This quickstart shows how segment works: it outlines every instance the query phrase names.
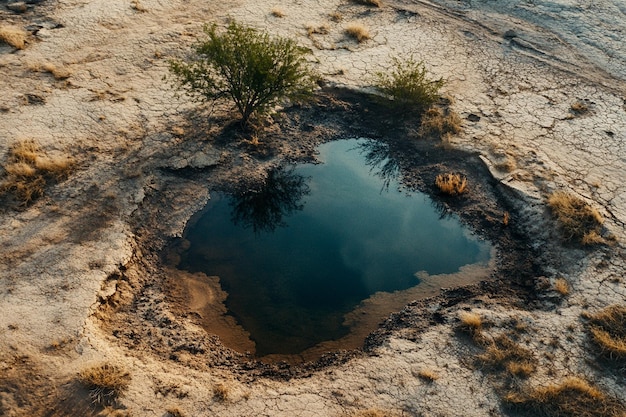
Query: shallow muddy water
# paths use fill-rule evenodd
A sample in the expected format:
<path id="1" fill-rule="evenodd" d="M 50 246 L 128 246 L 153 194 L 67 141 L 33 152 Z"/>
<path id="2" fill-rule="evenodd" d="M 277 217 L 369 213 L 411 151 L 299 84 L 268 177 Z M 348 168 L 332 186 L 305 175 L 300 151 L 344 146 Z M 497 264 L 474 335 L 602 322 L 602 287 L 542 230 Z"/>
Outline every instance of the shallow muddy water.
<path id="1" fill-rule="evenodd" d="M 265 182 L 233 195 L 214 194 L 204 211 L 189 226 L 185 236 L 191 246 L 182 258 L 181 268 L 220 277 L 221 286 L 228 294 L 226 305 L 229 311 L 248 332 L 255 343 L 257 357 L 272 354 L 296 354 L 325 341 L 343 339 L 350 331 L 347 315 L 372 296 L 406 290 L 420 284 L 420 277 L 454 273 L 466 265 L 488 262 L 492 246 L 470 234 L 454 216 L 442 215 L 426 195 L 401 189 L 396 179 L 397 169 L 393 162 L 386 158 L 385 145 L 361 138 L 328 143 L 319 148 L 321 164 L 308 164 L 279 168 L 269 173 Z M 449 282 L 443 279 L 440 286 L 450 286 Z"/>

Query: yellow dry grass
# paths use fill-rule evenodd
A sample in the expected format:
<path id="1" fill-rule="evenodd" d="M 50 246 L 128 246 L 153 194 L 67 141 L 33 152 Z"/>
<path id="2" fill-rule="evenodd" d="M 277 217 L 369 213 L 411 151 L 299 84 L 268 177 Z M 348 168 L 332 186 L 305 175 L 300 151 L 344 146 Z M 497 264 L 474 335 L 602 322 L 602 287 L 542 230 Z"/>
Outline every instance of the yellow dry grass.
<path id="1" fill-rule="evenodd" d="M 526 415 L 550 417 L 624 417 L 626 413 L 624 406 L 615 399 L 610 397 L 586 381 L 576 377 L 571 377 L 559 384 L 516 392 L 511 392 L 504 396 L 504 402 Z"/>
<path id="2" fill-rule="evenodd" d="M 67 157 L 49 158 L 33 140 L 17 141 L 10 149 L 7 161 L 4 165 L 4 177 L 0 182 L 0 193 L 12 193 L 21 205 L 26 205 L 42 195 L 46 185 L 50 181 L 56 181 L 68 176 L 75 164 L 74 159 Z"/>
<path id="3" fill-rule="evenodd" d="M 449 108 L 431 107 L 423 114 L 420 126 L 420 135 L 427 137 L 432 137 L 441 138 L 449 134 L 456 134 L 460 133 L 462 129 L 461 126 L 462 122 L 460 116 L 455 112 Z"/>
<path id="4" fill-rule="evenodd" d="M 220 383 L 215 385 L 214 385 L 212 389 L 213 393 L 213 396 L 217 401 L 222 402 L 226 402 L 229 400 L 231 393 L 231 389 L 230 385 L 224 383 Z"/>
<path id="5" fill-rule="evenodd" d="M 116 398 L 122 396 L 124 391 L 128 388 L 131 380 L 130 374 L 123 368 L 117 365 L 107 363 L 103 363 L 82 370 L 78 375 L 78 381 L 86 387 L 89 391 L 93 401 L 99 404 L 104 405 L 111 403 Z"/>
<path id="6" fill-rule="evenodd" d="M 433 382 L 439 378 L 439 375 L 434 371 L 430 369 L 422 369 L 418 371 L 417 376 L 424 381 L 432 383 Z"/>
<path id="7" fill-rule="evenodd" d="M 453 196 L 459 195 L 465 192 L 467 187 L 467 181 L 466 177 L 460 174 L 456 173 L 446 173 L 437 175 L 435 180 L 435 184 L 440 191 L 444 194 L 448 195 Z"/>
<path id="8" fill-rule="evenodd" d="M 568 294 L 569 294 L 570 287 L 568 282 L 565 278 L 560 277 L 555 280 L 554 287 L 555 291 L 564 296 Z"/>
<path id="9" fill-rule="evenodd" d="M 478 355 L 477 359 L 479 364 L 487 369 L 499 371 L 506 371 L 512 375 L 523 377 L 527 377 L 533 373 L 536 369 L 537 360 L 531 351 L 522 347 L 516 343 L 506 335 L 499 335 L 493 339 L 487 348 L 484 354 Z"/>
<path id="10" fill-rule="evenodd" d="M 353 22 L 347 25 L 345 29 L 345 33 L 349 36 L 355 39 L 360 43 L 370 40 L 371 36 L 367 27 L 360 23 Z"/>
<path id="11" fill-rule="evenodd" d="M 626 305 L 613 305 L 604 309 L 593 315 L 589 315 L 590 323 L 589 329 L 591 333 L 593 341 L 600 348 L 603 355 L 608 359 L 622 361 L 626 360 Z"/>
<path id="12" fill-rule="evenodd" d="M 17 26 L 9 25 L 0 25 L 0 41 L 9 45 L 17 49 L 24 49 L 26 44 L 27 32 L 21 28 Z"/>
<path id="13" fill-rule="evenodd" d="M 576 240 L 586 244 L 605 242 L 600 235 L 603 219 L 599 212 L 582 199 L 572 194 L 562 191 L 556 191 L 549 196 L 548 204 L 560 227 L 566 240 Z"/>
<path id="14" fill-rule="evenodd" d="M 276 17 L 280 18 L 285 17 L 285 13 L 283 9 L 277 6 L 272 8 L 271 13 L 274 17 Z"/>

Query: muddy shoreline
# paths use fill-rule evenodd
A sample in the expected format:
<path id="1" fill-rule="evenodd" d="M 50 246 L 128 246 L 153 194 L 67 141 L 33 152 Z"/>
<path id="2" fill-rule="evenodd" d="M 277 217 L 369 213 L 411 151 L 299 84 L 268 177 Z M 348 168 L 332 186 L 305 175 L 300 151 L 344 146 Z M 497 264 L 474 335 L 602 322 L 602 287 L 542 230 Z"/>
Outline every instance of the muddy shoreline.
<path id="1" fill-rule="evenodd" d="M 166 183 L 191 182 L 204 184 L 208 190 L 231 191 L 243 183 L 252 181 L 250 173 L 263 177 L 265 170 L 285 162 L 315 161 L 315 145 L 331 140 L 353 137 L 371 137 L 388 144 L 391 158 L 397 159 L 404 188 L 429 194 L 443 217 L 454 213 L 479 236 L 492 242 L 496 250 L 493 271 L 483 278 L 485 282 L 465 288 L 452 288 L 444 290 L 441 295 L 414 302 L 400 313 L 394 314 L 369 336 L 362 348 L 341 352 L 317 350 L 303 355 L 276 355 L 258 362 L 246 351 L 254 348 L 245 341 L 247 333 L 227 313 L 223 302 L 226 296 L 215 281 L 208 288 L 219 295 L 213 298 L 212 312 L 205 312 L 203 317 L 190 306 L 193 295 L 177 279 L 201 279 L 206 285 L 208 278 L 193 278 L 190 274 L 172 269 L 177 262 L 177 252 L 185 242 L 179 238 L 169 239 L 160 232 L 159 226 L 167 225 L 157 216 L 152 224 L 144 224 L 148 213 L 176 212 L 180 206 L 193 201 L 192 206 L 199 206 L 195 196 L 187 194 L 181 189 L 180 195 L 165 199 L 156 191 L 151 204 L 144 203 L 135 234 L 150 245 L 139 250 L 143 253 L 162 253 L 140 261 L 148 264 L 151 271 L 138 274 L 151 276 L 133 284 L 132 293 L 126 295 L 132 302 L 121 307 L 111 308 L 116 302 L 105 303 L 111 335 L 121 335 L 131 319 L 135 324 L 132 329 L 145 329 L 155 325 L 154 318 L 147 321 L 142 313 L 148 304 L 172 311 L 177 320 L 187 320 L 207 330 L 206 320 L 218 329 L 226 343 L 217 340 L 210 330 L 204 339 L 209 346 L 165 349 L 172 341 L 154 340 L 150 332 L 127 335 L 118 341 L 136 350 L 135 340 L 141 340 L 142 350 L 151 345 L 159 347 L 156 353 L 177 361 L 177 350 L 190 351 L 208 366 L 233 366 L 233 362 L 250 374 L 288 378 L 338 363 L 384 343 L 386 336 L 409 325 L 416 331 L 428 323 L 437 322 L 433 314 L 425 314 L 418 306 L 434 302 L 449 307 L 478 298 L 498 299 L 498 303 L 530 307 L 537 297 L 535 277 L 541 276 L 541 266 L 533 261 L 537 258 L 516 222 L 517 214 L 506 189 L 498 185 L 477 155 L 447 148 L 441 141 L 417 137 L 419 118 L 393 119 L 376 97 L 363 92 L 339 88 L 325 88 L 316 95 L 315 102 L 309 105 L 288 108 L 280 118 L 259 135 L 261 146 L 245 161 L 202 169 L 195 168 L 167 169 Z M 469 192 L 459 197 L 450 197 L 439 194 L 434 184 L 435 175 L 444 172 L 460 172 L 468 178 Z M 218 153 L 248 151 L 244 133 L 233 127 L 203 139 L 213 143 Z M 152 300 L 143 296 L 146 284 L 157 289 L 158 299 Z M 502 222 L 506 211 L 512 220 L 507 225 Z M 201 359 L 208 349 L 212 352 L 210 358 Z M 191 134 L 200 136 L 205 133 L 197 129 Z M 114 297 L 124 297 L 118 289 Z M 231 350 L 228 346 L 238 347 L 239 352 Z M 230 359 L 221 363 L 224 356 Z"/>

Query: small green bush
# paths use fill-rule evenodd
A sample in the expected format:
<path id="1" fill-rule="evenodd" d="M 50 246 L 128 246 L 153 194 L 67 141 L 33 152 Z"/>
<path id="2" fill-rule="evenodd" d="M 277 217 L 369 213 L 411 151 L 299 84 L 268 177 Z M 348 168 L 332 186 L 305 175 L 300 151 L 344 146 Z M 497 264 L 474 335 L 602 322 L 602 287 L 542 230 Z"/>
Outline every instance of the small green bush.
<path id="1" fill-rule="evenodd" d="M 232 22 L 224 32 L 218 32 L 216 25 L 205 26 L 204 31 L 209 38 L 195 45 L 191 59 L 187 61 L 171 61 L 170 70 L 176 78 L 179 87 L 192 96 L 203 101 L 215 102 L 221 100 L 231 100 L 242 117 L 242 124 L 246 125 L 253 114 L 266 111 L 284 97 L 295 100 L 310 96 L 315 86 L 316 78 L 305 60 L 306 50 L 298 46 L 294 40 L 283 38 L 272 38 L 266 33 Z"/>
<path id="2" fill-rule="evenodd" d="M 375 78 L 374 87 L 388 98 L 391 105 L 398 110 L 402 109 L 408 111 L 417 111 L 421 112 L 425 110 L 435 103 L 440 97 L 439 91 L 445 82 L 442 78 L 435 80 L 429 78 L 423 61 L 416 61 L 412 56 L 405 60 L 401 60 L 393 56 L 391 69 L 386 72 L 376 72 Z"/>

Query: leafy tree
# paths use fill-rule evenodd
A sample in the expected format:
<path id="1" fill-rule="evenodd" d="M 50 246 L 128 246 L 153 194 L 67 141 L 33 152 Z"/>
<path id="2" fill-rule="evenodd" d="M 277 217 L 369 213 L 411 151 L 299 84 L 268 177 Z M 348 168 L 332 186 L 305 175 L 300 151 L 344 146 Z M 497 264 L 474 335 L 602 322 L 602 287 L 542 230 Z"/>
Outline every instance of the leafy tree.
<path id="1" fill-rule="evenodd" d="M 187 61 L 174 61 L 170 63 L 170 71 L 174 74 L 179 86 L 193 97 L 202 101 L 215 102 L 219 100 L 231 100 L 242 117 L 242 124 L 247 124 L 251 116 L 256 112 L 264 112 L 283 98 L 298 100 L 311 95 L 314 88 L 316 79 L 305 59 L 306 50 L 298 46 L 294 40 L 283 38 L 272 38 L 266 33 L 232 22 L 224 32 L 218 32 L 216 24 L 205 26 L 204 31 L 209 38 L 196 44 L 191 59 Z"/>
<path id="2" fill-rule="evenodd" d="M 392 58 L 392 68 L 387 72 L 376 72 L 375 77 L 374 87 L 390 99 L 389 104 L 398 110 L 422 112 L 435 103 L 439 97 L 439 91 L 445 82 L 442 78 L 435 80 L 429 79 L 424 63 L 411 57 L 403 61 L 396 57 Z"/>

